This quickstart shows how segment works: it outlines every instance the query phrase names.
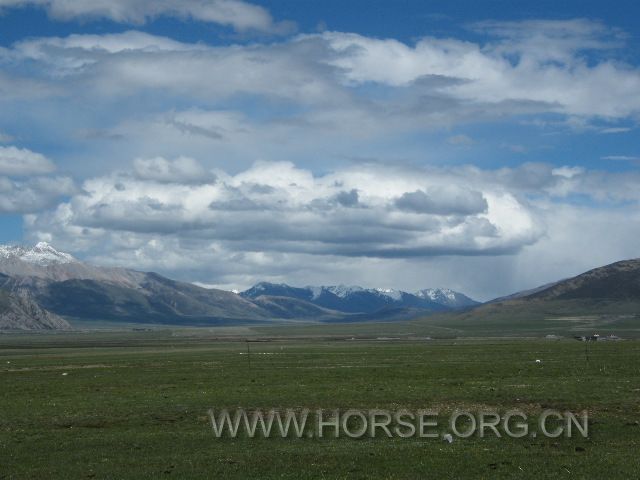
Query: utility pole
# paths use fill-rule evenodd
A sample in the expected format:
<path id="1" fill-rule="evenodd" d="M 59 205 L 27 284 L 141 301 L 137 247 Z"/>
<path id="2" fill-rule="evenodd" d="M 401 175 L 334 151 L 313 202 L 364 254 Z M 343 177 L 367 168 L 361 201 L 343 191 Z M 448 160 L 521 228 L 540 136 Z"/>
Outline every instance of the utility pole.
<path id="1" fill-rule="evenodd" d="M 589 337 L 585 337 L 585 353 L 586 361 L 588 364 L 589 360 L 589 341 L 590 341 Z"/>

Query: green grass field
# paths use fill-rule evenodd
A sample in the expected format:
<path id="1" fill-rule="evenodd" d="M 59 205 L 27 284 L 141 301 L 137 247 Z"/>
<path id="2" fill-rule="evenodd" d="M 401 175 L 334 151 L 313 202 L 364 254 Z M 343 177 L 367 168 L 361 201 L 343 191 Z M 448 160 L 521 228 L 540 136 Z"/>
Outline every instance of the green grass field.
<path id="1" fill-rule="evenodd" d="M 235 338 L 213 340 L 210 334 L 173 336 L 168 330 L 151 332 L 0 336 L 0 479 L 105 479 L 184 478 L 188 479 L 307 478 L 637 478 L 640 467 L 640 341 L 590 344 L 587 362 L 585 344 L 571 340 L 503 340 L 370 341 L 284 339 L 251 343 L 251 366 L 245 341 Z M 589 438 L 481 438 L 457 439 L 451 444 L 438 439 L 365 438 L 357 440 L 345 438 L 214 438 L 206 410 L 239 407 L 250 409 L 290 408 L 359 409 L 438 408 L 444 418 L 456 408 L 506 410 L 518 407 L 533 417 L 546 408 L 590 412 Z"/>

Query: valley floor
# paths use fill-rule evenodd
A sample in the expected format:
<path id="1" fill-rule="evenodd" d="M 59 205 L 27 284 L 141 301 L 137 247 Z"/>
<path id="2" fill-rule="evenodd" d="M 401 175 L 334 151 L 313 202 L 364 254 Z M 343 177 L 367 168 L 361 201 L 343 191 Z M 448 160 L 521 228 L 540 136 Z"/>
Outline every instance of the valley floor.
<path id="1" fill-rule="evenodd" d="M 636 478 L 640 463 L 640 342 L 632 340 L 589 344 L 568 340 L 483 339 L 422 341 L 310 340 L 279 338 L 247 344 L 239 336 L 216 340 L 203 334 L 192 336 L 153 332 L 46 335 L 0 335 L 0 479 L 11 479 L 274 478 L 536 478 Z M 207 409 L 243 408 L 410 409 L 437 408 L 443 416 L 458 408 L 507 410 L 518 408 L 534 417 L 547 408 L 590 413 L 589 437 L 559 438 L 456 438 L 451 444 L 440 439 L 375 437 L 356 440 L 347 438 L 216 438 L 212 432 Z"/>

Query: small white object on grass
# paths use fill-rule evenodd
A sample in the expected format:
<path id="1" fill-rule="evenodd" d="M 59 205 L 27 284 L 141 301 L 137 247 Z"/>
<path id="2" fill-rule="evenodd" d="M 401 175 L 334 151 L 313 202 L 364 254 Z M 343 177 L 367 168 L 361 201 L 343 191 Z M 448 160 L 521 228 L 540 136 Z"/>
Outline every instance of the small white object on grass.
<path id="1" fill-rule="evenodd" d="M 541 363 L 543 362 L 539 359 L 537 359 L 536 358 L 535 363 Z"/>
<path id="2" fill-rule="evenodd" d="M 68 374 L 69 373 L 66 372 L 62 373 L 62 376 L 67 376 Z"/>
<path id="3" fill-rule="evenodd" d="M 453 438 L 451 434 L 447 433 L 448 434 L 444 434 L 442 438 L 443 438 L 443 441 L 445 441 L 449 443 L 451 443 L 453 442 Z"/>

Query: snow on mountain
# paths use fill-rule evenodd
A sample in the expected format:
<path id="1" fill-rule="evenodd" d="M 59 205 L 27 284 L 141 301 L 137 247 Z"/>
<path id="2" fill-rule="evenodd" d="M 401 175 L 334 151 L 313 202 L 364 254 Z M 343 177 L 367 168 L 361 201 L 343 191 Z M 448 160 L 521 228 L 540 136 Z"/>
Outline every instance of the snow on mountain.
<path id="1" fill-rule="evenodd" d="M 15 259 L 32 264 L 42 266 L 47 266 L 57 264 L 73 263 L 78 261 L 74 257 L 69 254 L 58 251 L 46 242 L 40 242 L 32 248 L 27 248 L 19 246 L 0 246 L 0 259 Z"/>
<path id="2" fill-rule="evenodd" d="M 122 268 L 99 267 L 78 260 L 68 253 L 60 252 L 46 242 L 41 242 L 32 247 L 0 245 L 0 273 L 16 278 L 44 279 L 54 281 L 62 281 L 74 279 L 87 279 L 101 281 L 133 287 L 137 286 L 144 277 L 142 273 Z"/>
<path id="3" fill-rule="evenodd" d="M 423 298 L 428 298 L 435 301 L 439 300 L 442 301 L 455 301 L 456 297 L 455 292 L 449 289 L 443 288 L 444 289 L 428 288 L 430 289 L 425 289 L 416 293 L 416 296 Z"/>
<path id="4" fill-rule="evenodd" d="M 359 286 L 334 285 L 328 286 L 307 286 L 302 288 L 292 287 L 288 285 L 261 282 L 241 293 L 242 297 L 253 299 L 262 296 L 290 297 L 310 302 L 322 307 L 340 311 L 352 313 L 377 311 L 382 308 L 420 308 L 437 311 L 467 307 L 478 303 L 464 295 L 449 289 L 426 289 L 414 294 L 391 288 L 363 288 Z"/>
<path id="5" fill-rule="evenodd" d="M 383 296 L 388 297 L 393 300 L 398 302 L 401 301 L 403 296 L 404 292 L 398 290 L 386 288 L 375 288 L 377 289 L 369 290 L 375 292 Z"/>
<path id="6" fill-rule="evenodd" d="M 361 287 L 357 286 L 347 286 L 340 284 L 342 285 L 332 286 L 310 287 L 306 288 L 319 289 L 320 291 L 324 290 L 328 291 L 341 298 L 345 298 L 352 294 L 356 292 L 361 292 L 366 290 Z"/>
<path id="7" fill-rule="evenodd" d="M 478 305 L 479 303 L 463 294 L 447 288 L 430 288 L 418 291 L 414 295 L 420 298 L 428 299 L 437 303 L 454 308 L 460 308 Z"/>

